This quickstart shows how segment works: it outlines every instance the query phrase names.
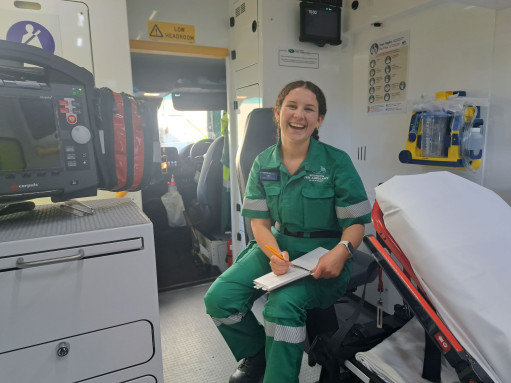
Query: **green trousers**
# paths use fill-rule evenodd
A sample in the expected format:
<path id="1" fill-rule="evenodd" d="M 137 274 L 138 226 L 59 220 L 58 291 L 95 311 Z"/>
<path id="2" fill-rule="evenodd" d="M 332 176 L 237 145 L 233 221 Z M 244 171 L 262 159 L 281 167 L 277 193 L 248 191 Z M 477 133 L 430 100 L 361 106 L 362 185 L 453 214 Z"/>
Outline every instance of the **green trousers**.
<path id="1" fill-rule="evenodd" d="M 266 368 L 264 383 L 297 383 L 303 355 L 306 334 L 305 325 L 307 309 L 319 307 L 324 308 L 328 307 L 344 294 L 351 275 L 352 261 L 348 261 L 339 277 L 332 279 L 317 279 L 306 277 L 269 293 L 263 310 L 264 326 L 258 322 L 251 310 L 253 302 L 265 292 L 253 287 L 253 280 L 271 271 L 269 260 L 254 240 L 242 252 L 232 266 L 216 279 L 204 297 L 207 313 L 211 316 L 237 361 L 253 356 L 265 348 Z M 319 246 L 329 249 L 333 248 L 340 240 L 329 238 L 297 238 L 283 235 L 272 229 L 280 248 L 288 251 L 292 260 Z"/>

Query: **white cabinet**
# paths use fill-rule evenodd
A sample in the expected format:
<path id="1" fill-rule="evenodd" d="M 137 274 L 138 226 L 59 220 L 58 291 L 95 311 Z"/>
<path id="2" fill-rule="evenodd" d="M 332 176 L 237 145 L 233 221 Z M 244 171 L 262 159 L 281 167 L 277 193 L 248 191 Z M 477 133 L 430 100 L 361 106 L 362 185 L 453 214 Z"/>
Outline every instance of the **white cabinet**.
<path id="1" fill-rule="evenodd" d="M 230 11 L 231 28 L 230 39 L 232 66 L 233 71 L 239 71 L 251 66 L 257 64 L 259 57 L 259 46 L 257 0 L 234 0 L 230 6 Z"/>
<path id="2" fill-rule="evenodd" d="M 95 211 L 93 215 L 80 217 L 65 212 L 56 205 L 41 206 L 31 212 L 18 213 L 0 218 L 0 334 L 0 381 L 14 383 L 39 382 L 43 383 L 74 382 L 90 379 L 94 382 L 118 382 L 122 381 L 163 382 L 155 261 L 152 224 L 133 202 L 123 199 L 88 201 Z"/>

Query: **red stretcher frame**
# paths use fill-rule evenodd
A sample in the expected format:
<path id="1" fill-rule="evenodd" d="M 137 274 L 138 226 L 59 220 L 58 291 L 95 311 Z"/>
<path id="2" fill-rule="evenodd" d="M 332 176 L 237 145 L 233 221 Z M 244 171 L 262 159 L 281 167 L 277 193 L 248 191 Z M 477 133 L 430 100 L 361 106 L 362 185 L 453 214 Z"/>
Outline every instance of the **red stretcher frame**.
<path id="1" fill-rule="evenodd" d="M 383 213 L 375 200 L 371 216 L 378 238 L 371 235 L 365 235 L 364 242 L 380 265 L 414 313 L 416 317 L 450 364 L 456 370 L 461 383 L 495 383 L 473 357 L 466 351 L 439 317 L 424 292 L 417 277 L 414 272 L 409 261 L 397 243 L 386 229 L 383 219 Z M 401 268 L 394 260 L 385 248 L 384 244 L 401 264 Z"/>

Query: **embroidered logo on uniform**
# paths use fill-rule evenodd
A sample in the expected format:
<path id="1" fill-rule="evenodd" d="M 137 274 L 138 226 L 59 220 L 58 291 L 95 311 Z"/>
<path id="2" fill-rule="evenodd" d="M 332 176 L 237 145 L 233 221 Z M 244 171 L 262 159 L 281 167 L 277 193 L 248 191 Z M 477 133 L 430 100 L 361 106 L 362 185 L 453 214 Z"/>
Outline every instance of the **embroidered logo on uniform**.
<path id="1" fill-rule="evenodd" d="M 327 172 L 325 168 L 322 165 L 319 171 L 308 170 L 307 173 L 309 173 L 304 178 L 311 182 L 319 182 L 321 183 L 328 180 L 329 176 L 325 174 Z"/>
<path id="2" fill-rule="evenodd" d="M 325 174 L 326 172 L 326 171 L 325 167 L 321 166 L 320 170 L 318 171 L 311 170 L 310 173 L 317 174 Z"/>

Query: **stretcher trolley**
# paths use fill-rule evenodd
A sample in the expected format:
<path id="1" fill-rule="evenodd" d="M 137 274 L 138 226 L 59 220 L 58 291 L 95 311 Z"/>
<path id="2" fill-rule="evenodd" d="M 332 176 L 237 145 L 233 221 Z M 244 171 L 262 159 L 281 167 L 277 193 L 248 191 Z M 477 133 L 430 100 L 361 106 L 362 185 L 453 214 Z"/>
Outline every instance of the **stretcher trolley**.
<path id="1" fill-rule="evenodd" d="M 373 349 L 382 348 L 379 352 L 361 352 L 345 363 L 346 367 L 363 382 L 385 382 L 500 383 L 509 382 L 511 375 L 511 331 L 508 326 L 509 314 L 509 301 L 506 297 L 511 286 L 502 268 L 509 268 L 511 255 L 505 243 L 511 229 L 507 213 L 511 213 L 511 208 L 493 192 L 463 178 L 447 172 L 436 172 L 419 175 L 397 176 L 376 188 L 376 201 L 373 207 L 372 218 L 377 236 L 367 235 L 364 242 L 415 316 L 409 323 Z M 400 372 L 414 364 L 413 349 L 420 349 L 421 368 L 415 369 L 415 376 L 405 376 Z M 411 344 L 405 330 L 407 326 L 419 331 L 423 344 Z M 393 368 L 383 365 L 389 361 L 395 364 Z M 440 246 L 440 253 L 434 249 Z"/>

